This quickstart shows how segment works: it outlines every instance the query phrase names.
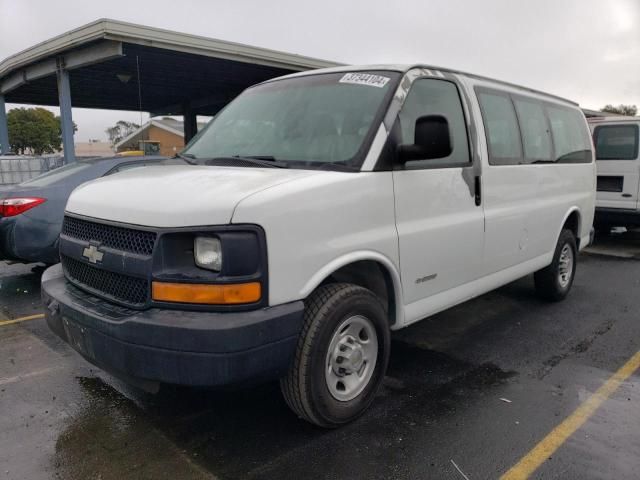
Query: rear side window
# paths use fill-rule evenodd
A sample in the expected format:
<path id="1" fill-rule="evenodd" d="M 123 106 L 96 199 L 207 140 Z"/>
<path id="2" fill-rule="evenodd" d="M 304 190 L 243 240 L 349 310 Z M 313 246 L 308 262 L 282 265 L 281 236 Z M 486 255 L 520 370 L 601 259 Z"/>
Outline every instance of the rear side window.
<path id="1" fill-rule="evenodd" d="M 489 151 L 489 161 L 491 165 L 511 165 L 521 163 L 522 153 L 520 134 L 516 114 L 511 99 L 508 94 L 480 92 L 478 96 L 481 108 L 487 139 Z"/>
<path id="2" fill-rule="evenodd" d="M 594 131 L 594 141 L 596 149 L 596 160 L 635 160 L 638 156 L 639 130 L 637 125 L 602 125 L 596 127 Z"/>
<path id="3" fill-rule="evenodd" d="M 470 156 L 465 118 L 461 101 L 456 85 L 450 81 L 434 79 L 418 79 L 413 84 L 401 111 L 399 117 L 402 135 L 402 143 L 412 144 L 414 140 L 416 119 L 425 115 L 443 115 L 448 121 L 453 147 L 451 155 L 442 159 L 409 161 L 406 165 L 407 169 L 458 166 L 470 163 Z"/>
<path id="4" fill-rule="evenodd" d="M 62 182 L 84 170 L 88 169 L 94 164 L 78 160 L 80 161 L 77 161 L 50 171 L 27 181 L 24 182 L 20 185 L 32 187 L 46 187 L 57 183 Z"/>
<path id="5" fill-rule="evenodd" d="M 523 144 L 525 163 L 532 163 L 538 161 L 548 161 L 552 160 L 552 146 L 550 130 L 544 110 L 543 106 L 539 101 L 522 99 L 516 97 L 514 101 L 519 121 Z"/>
<path id="6" fill-rule="evenodd" d="M 544 101 L 505 92 L 490 90 L 480 87 L 475 87 L 481 110 L 489 152 L 489 165 L 524 165 L 534 163 L 592 163 L 591 141 L 584 116 L 578 109 L 560 106 Z"/>
<path id="7" fill-rule="evenodd" d="M 550 122 L 555 148 L 555 161 L 558 163 L 591 163 L 591 147 L 590 140 L 586 127 L 584 116 L 577 110 L 556 106 L 547 105 L 547 114 Z"/>

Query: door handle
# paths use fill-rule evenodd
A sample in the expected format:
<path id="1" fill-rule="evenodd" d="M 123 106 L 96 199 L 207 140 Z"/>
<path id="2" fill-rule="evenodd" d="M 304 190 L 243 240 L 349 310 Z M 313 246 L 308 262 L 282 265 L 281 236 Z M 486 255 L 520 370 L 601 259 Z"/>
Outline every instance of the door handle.
<path id="1" fill-rule="evenodd" d="M 475 205 L 480 207 L 482 198 L 481 197 L 481 177 L 479 176 L 475 176 L 474 184 L 475 192 Z"/>
<path id="2" fill-rule="evenodd" d="M 632 196 L 632 194 L 626 193 L 622 194 L 622 197 L 627 198 L 633 197 Z"/>

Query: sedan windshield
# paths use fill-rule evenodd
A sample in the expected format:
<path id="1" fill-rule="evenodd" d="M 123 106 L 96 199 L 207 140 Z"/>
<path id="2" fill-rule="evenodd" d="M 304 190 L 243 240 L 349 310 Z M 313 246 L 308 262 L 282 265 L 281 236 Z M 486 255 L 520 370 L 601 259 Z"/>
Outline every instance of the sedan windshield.
<path id="1" fill-rule="evenodd" d="M 188 145 L 183 154 L 197 160 L 236 157 L 252 158 L 272 161 L 285 162 L 292 167 L 312 168 L 332 163 L 356 167 L 360 166 L 386 107 L 390 100 L 399 74 L 394 71 L 318 74 L 268 82 L 246 90 L 215 117 L 201 133 Z"/>

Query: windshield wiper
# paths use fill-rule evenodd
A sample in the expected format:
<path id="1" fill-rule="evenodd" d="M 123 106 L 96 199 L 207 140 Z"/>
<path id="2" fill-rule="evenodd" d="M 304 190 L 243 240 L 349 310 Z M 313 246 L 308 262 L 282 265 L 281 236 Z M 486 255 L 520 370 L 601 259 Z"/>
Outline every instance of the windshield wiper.
<path id="1" fill-rule="evenodd" d="M 276 159 L 274 156 L 266 155 L 233 155 L 234 158 L 249 159 L 253 159 L 269 161 L 276 161 Z"/>
<path id="2" fill-rule="evenodd" d="M 195 155 L 186 153 L 187 154 L 176 153 L 175 157 L 173 158 L 179 158 L 183 160 L 192 165 L 196 165 L 199 163 L 198 162 L 194 160 L 196 159 Z"/>
<path id="3" fill-rule="evenodd" d="M 290 166 L 285 162 L 279 161 L 271 156 L 228 156 L 209 158 L 204 160 L 204 165 L 235 166 L 240 166 L 253 165 L 262 167 L 279 168 L 287 168 Z"/>
<path id="4" fill-rule="evenodd" d="M 348 165 L 344 163 L 338 162 L 323 162 L 316 168 L 319 170 L 333 170 L 338 171 L 355 172 L 359 172 L 360 170 L 359 168 Z"/>

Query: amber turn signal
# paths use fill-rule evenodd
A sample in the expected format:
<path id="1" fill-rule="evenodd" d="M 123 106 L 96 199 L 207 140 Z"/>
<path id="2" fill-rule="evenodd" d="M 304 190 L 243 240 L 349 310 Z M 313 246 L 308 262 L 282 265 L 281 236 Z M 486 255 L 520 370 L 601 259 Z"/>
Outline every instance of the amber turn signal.
<path id="1" fill-rule="evenodd" d="M 228 305 L 254 303 L 260 300 L 261 296 L 261 283 L 255 282 L 236 284 L 196 284 L 160 282 L 154 281 L 152 284 L 152 296 L 154 301 L 198 304 L 219 305 Z"/>

